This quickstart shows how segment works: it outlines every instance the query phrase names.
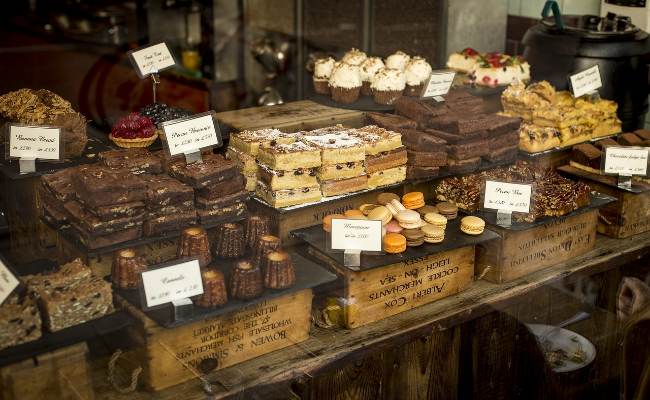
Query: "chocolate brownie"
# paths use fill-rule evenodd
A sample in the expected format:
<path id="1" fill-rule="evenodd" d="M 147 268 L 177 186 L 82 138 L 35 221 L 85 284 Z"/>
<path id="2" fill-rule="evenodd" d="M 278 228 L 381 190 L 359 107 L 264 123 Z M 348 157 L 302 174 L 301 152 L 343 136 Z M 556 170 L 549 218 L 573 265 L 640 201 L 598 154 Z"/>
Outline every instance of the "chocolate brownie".
<path id="1" fill-rule="evenodd" d="M 71 201 L 64 204 L 65 209 L 69 215 L 70 221 L 75 225 L 81 228 L 90 235 L 99 236 L 104 235 L 131 228 L 141 226 L 144 219 L 144 212 L 133 216 L 115 219 L 108 221 L 103 221 L 85 210 L 81 203 L 75 201 Z"/>
<path id="2" fill-rule="evenodd" d="M 232 204 L 245 202 L 248 198 L 249 194 L 245 189 L 243 189 L 236 193 L 214 199 L 208 199 L 200 197 L 196 197 L 196 208 L 200 210 L 209 210 L 222 208 Z"/>
<path id="3" fill-rule="evenodd" d="M 162 159 L 157 155 L 141 148 L 135 148 L 133 149 L 115 150 L 107 151 L 99 153 L 99 158 L 104 164 L 110 168 L 119 169 L 125 169 L 137 174 L 141 173 L 158 174 L 163 173 L 163 168 Z"/>
<path id="4" fill-rule="evenodd" d="M 452 157 L 449 157 L 448 161 L 447 172 L 454 174 L 459 174 L 472 172 L 476 170 L 480 165 L 481 161 L 480 157 L 473 158 L 461 160 L 456 159 Z"/>
<path id="5" fill-rule="evenodd" d="M 239 203 L 235 203 L 216 209 L 202 210 L 204 209 L 197 209 L 200 223 L 204 225 L 210 225 L 230 220 L 237 217 L 242 217 L 246 215 L 247 211 L 245 203 L 241 202 Z"/>
<path id="6" fill-rule="evenodd" d="M 419 152 L 408 150 L 407 149 L 408 165 L 418 166 L 439 167 L 447 164 L 447 154 L 445 151 L 423 152 Z"/>
<path id="7" fill-rule="evenodd" d="M 157 218 L 147 219 L 144 223 L 143 227 L 145 236 L 154 236 L 173 231 L 179 231 L 191 225 L 196 224 L 197 219 L 197 215 L 196 211 L 189 211 L 187 212 L 162 216 Z"/>
<path id="8" fill-rule="evenodd" d="M 433 118 L 431 118 L 421 125 L 421 126 L 425 128 L 429 128 L 445 132 L 451 132 L 457 122 L 459 117 L 453 113 L 448 114 L 440 116 Z"/>
<path id="9" fill-rule="evenodd" d="M 426 125 L 432 118 L 442 116 L 447 114 L 450 112 L 443 103 L 434 103 L 430 100 L 423 100 L 418 98 L 406 96 L 402 96 L 394 102 L 395 112 L 398 115 L 404 116 L 413 120 L 422 125 Z"/>
<path id="10" fill-rule="evenodd" d="M 467 110 L 471 109 L 476 111 L 474 112 L 484 112 L 484 102 L 482 97 L 476 96 L 471 94 L 465 90 L 461 89 L 454 89 L 449 91 L 445 97 L 445 104 L 451 109 L 455 111 L 459 109 Z"/>
<path id="11" fill-rule="evenodd" d="M 640 137 L 642 140 L 647 141 L 645 140 L 650 140 L 650 130 L 642 129 L 640 129 L 633 132 L 636 136 Z"/>
<path id="12" fill-rule="evenodd" d="M 42 206 L 41 215 L 42 219 L 48 223 L 51 226 L 58 229 L 66 229 L 70 227 L 70 224 L 68 218 L 67 213 L 61 213 L 60 210 L 54 209 L 44 204 Z"/>
<path id="13" fill-rule="evenodd" d="M 227 195 L 233 194 L 245 189 L 245 177 L 240 172 L 233 177 L 218 183 L 210 186 L 210 187 L 198 189 L 196 193 L 197 197 L 200 197 L 208 199 L 216 199 L 221 197 Z"/>
<path id="14" fill-rule="evenodd" d="M 77 198 L 89 207 L 94 207 L 141 201 L 145 200 L 145 194 L 143 182 L 139 177 L 125 170 L 114 170 L 102 165 L 85 165 L 80 168 L 78 172 L 72 175 L 72 179 L 73 185 L 77 192 Z"/>
<path id="15" fill-rule="evenodd" d="M 408 149 L 419 151 L 443 151 L 447 149 L 447 143 L 446 141 L 427 132 L 423 131 L 408 129 L 404 129 L 400 131 L 402 134 L 402 144 Z"/>
<path id="16" fill-rule="evenodd" d="M 402 129 L 417 129 L 417 122 L 408 118 L 401 116 L 393 114 L 386 114 L 382 113 L 368 112 L 366 115 L 366 123 L 369 125 L 376 125 L 385 129 L 395 131 L 399 131 Z"/>
<path id="17" fill-rule="evenodd" d="M 184 160 L 172 161 L 169 166 L 169 171 L 170 175 L 196 189 L 205 188 L 234 177 L 239 171 L 235 163 L 231 160 L 226 160 L 223 156 L 214 154 L 203 156 L 203 161 L 187 164 Z"/>
<path id="18" fill-rule="evenodd" d="M 491 149 L 487 154 L 482 156 L 486 160 L 490 162 L 499 162 L 512 161 L 516 160 L 519 148 L 517 143 L 513 145 L 507 146 L 495 149 Z"/>
<path id="19" fill-rule="evenodd" d="M 618 136 L 618 142 L 620 145 L 627 146 L 641 146 L 643 142 L 643 140 L 639 137 L 632 133 L 625 133 Z"/>
<path id="20" fill-rule="evenodd" d="M 430 128 L 426 128 L 424 132 L 444 140 L 449 144 L 459 144 L 474 141 L 472 140 L 486 139 L 488 136 L 486 130 L 483 130 L 464 135 L 449 132 Z"/>
<path id="21" fill-rule="evenodd" d="M 458 160 L 478 157 L 486 155 L 490 152 L 489 141 L 484 139 L 461 144 L 450 145 L 448 149 L 448 154 Z"/>
<path id="22" fill-rule="evenodd" d="M 110 221 L 114 219 L 129 217 L 133 217 L 142 214 L 144 210 L 145 203 L 141 201 L 125 203 L 120 204 L 94 207 L 85 210 L 102 221 Z"/>
<path id="23" fill-rule="evenodd" d="M 521 122 L 521 118 L 503 116 L 496 114 L 492 114 L 494 115 L 490 115 L 489 120 L 488 135 L 491 137 L 495 135 L 502 135 L 519 129 Z"/>
<path id="24" fill-rule="evenodd" d="M 406 172 L 406 179 L 421 179 L 430 178 L 438 176 L 439 172 L 439 167 L 430 167 L 416 166 L 408 165 Z"/>
<path id="25" fill-rule="evenodd" d="M 191 200 L 186 202 L 173 204 L 173 205 L 157 207 L 158 208 L 149 208 L 147 214 L 147 219 L 153 219 L 168 215 L 188 212 L 197 210 L 193 200 Z"/>
<path id="26" fill-rule="evenodd" d="M 92 250 L 110 246 L 121 243 L 127 242 L 142 237 L 142 225 L 104 235 L 93 235 L 86 231 L 81 227 L 73 222 L 72 227 L 76 232 L 81 243 L 85 245 L 87 249 Z"/>
<path id="27" fill-rule="evenodd" d="M 619 145 L 614 139 L 610 138 L 606 138 L 596 142 L 595 145 L 597 147 L 601 150 L 604 150 L 605 147 L 610 146 L 619 146 Z"/>
<path id="28" fill-rule="evenodd" d="M 62 202 L 72 200 L 75 196 L 75 190 L 72 184 L 72 175 L 76 172 L 77 168 L 74 167 L 60 170 L 51 174 L 43 175 L 41 178 L 41 185 L 53 194 L 52 195 Z"/>
<path id="29" fill-rule="evenodd" d="M 155 209 L 165 206 L 173 205 L 193 201 L 194 197 L 194 190 L 190 186 L 185 184 L 178 180 L 163 174 L 161 175 L 145 175 L 140 176 L 145 186 L 145 203 L 148 208 Z"/>
<path id="30" fill-rule="evenodd" d="M 463 117 L 458 118 L 455 122 L 451 124 L 450 132 L 459 134 L 464 135 L 470 134 L 479 131 L 487 131 L 489 128 L 492 120 L 492 116 L 478 115 L 479 116 Z"/>
<path id="31" fill-rule="evenodd" d="M 591 144 L 587 143 L 584 143 L 573 146 L 571 160 L 577 163 L 599 170 L 601 166 L 601 158 L 602 154 L 600 150 L 595 146 Z"/>
<path id="32" fill-rule="evenodd" d="M 513 131 L 507 133 L 495 136 L 490 136 L 488 139 L 488 144 L 491 151 L 497 150 L 505 147 L 509 147 L 513 145 L 518 145 L 519 141 L 519 133 L 517 129 Z"/>

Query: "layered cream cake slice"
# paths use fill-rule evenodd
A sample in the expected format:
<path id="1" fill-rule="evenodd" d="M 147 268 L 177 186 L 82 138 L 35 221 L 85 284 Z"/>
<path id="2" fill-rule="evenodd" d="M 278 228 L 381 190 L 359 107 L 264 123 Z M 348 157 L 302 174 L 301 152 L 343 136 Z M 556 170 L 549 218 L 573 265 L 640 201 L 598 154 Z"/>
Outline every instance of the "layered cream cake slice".
<path id="1" fill-rule="evenodd" d="M 368 178 L 368 188 L 373 189 L 379 187 L 393 184 L 401 182 L 406 179 L 406 165 L 402 165 L 397 167 L 381 170 L 375 172 L 369 173 Z"/>
<path id="2" fill-rule="evenodd" d="M 400 147 L 389 151 L 384 152 L 371 156 L 367 156 L 365 164 L 366 164 L 366 173 L 371 174 L 384 170 L 390 169 L 401 166 L 407 163 L 408 158 L 407 155 L 407 151 L 405 147 Z"/>
<path id="3" fill-rule="evenodd" d="M 276 144 L 272 146 L 261 146 L 257 155 L 257 160 L 271 169 L 287 171 L 302 168 L 313 168 L 318 167 L 322 164 L 321 157 L 321 150 L 317 147 L 304 142 L 294 142 L 290 144 Z"/>
<path id="4" fill-rule="evenodd" d="M 301 168 L 293 170 L 275 170 L 267 167 L 267 166 L 260 163 L 258 173 L 258 179 L 270 188 L 270 190 L 274 191 L 286 189 L 293 189 L 305 187 L 317 186 L 318 182 L 315 168 Z"/>
<path id="5" fill-rule="evenodd" d="M 561 146 L 560 137 L 560 131 L 555 128 L 549 127 L 540 127 L 532 124 L 522 123 L 519 132 L 519 148 L 524 151 L 531 153 L 539 152 L 555 148 Z"/>
<path id="6" fill-rule="evenodd" d="M 366 173 L 365 165 L 364 161 L 354 161 L 352 162 L 323 165 L 316 169 L 316 175 L 319 180 L 343 179 L 355 177 L 362 175 Z"/>
<path id="7" fill-rule="evenodd" d="M 229 146 L 226 152 L 226 157 L 231 160 L 233 160 L 239 167 L 245 175 L 257 172 L 257 165 L 255 157 L 251 154 L 245 153 L 238 149 L 231 146 Z"/>
<path id="8" fill-rule="evenodd" d="M 294 189 L 285 189 L 273 191 L 270 187 L 263 182 L 257 181 L 256 195 L 273 207 L 278 208 L 320 201 L 322 197 L 321 189 L 318 184 L 313 186 Z"/>
<path id="9" fill-rule="evenodd" d="M 239 150 L 239 151 L 253 156 L 257 155 L 260 147 L 264 145 L 277 144 L 288 144 L 294 142 L 296 138 L 291 134 L 284 133 L 276 129 L 260 129 L 262 130 L 248 131 L 248 130 L 232 134 L 230 138 L 229 146 Z"/>
<path id="10" fill-rule="evenodd" d="M 374 125 L 370 125 L 349 131 L 351 135 L 360 139 L 365 144 L 365 151 L 367 156 L 375 155 L 393 150 L 402 147 L 401 133 L 391 131 Z"/>
<path id="11" fill-rule="evenodd" d="M 312 131 L 300 136 L 300 140 L 305 143 L 320 149 L 322 162 L 323 165 L 361 161 L 365 161 L 365 147 L 362 141 L 346 132 L 316 132 Z"/>
<path id="12" fill-rule="evenodd" d="M 329 197 L 330 196 L 335 196 L 359 191 L 368 189 L 368 176 L 364 174 L 360 176 L 346 179 L 334 180 L 321 181 L 321 189 L 323 196 Z"/>
<path id="13" fill-rule="evenodd" d="M 567 128 L 571 126 L 580 125 L 586 123 L 585 115 L 581 111 L 571 107 L 561 107 L 553 106 L 550 107 L 533 110 L 533 123 L 538 126 L 553 127 L 559 129 Z"/>

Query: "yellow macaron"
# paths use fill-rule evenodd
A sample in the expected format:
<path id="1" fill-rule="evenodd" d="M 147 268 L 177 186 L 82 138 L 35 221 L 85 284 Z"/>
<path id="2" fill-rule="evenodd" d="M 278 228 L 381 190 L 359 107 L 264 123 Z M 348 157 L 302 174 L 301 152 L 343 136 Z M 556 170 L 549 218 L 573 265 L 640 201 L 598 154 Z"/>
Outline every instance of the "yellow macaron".
<path id="1" fill-rule="evenodd" d="M 473 216 L 462 217 L 460 227 L 461 231 L 467 234 L 472 235 L 479 235 L 483 233 L 485 226 L 485 222 L 481 218 Z"/>

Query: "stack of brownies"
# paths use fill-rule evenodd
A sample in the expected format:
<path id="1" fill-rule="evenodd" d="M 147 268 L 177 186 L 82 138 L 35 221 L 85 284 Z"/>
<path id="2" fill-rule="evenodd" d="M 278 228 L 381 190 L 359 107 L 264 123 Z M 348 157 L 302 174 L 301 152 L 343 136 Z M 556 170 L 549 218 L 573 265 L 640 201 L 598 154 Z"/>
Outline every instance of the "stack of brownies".
<path id="1" fill-rule="evenodd" d="M 168 166 L 168 171 L 171 176 L 188 185 L 194 189 L 196 209 L 201 224 L 211 224 L 235 217 L 243 216 L 246 212 L 245 200 L 249 197 L 245 187 L 244 178 L 234 161 L 225 159 L 222 155 L 210 154 L 203 156 L 202 162 L 188 164 L 182 159 L 172 161 Z"/>
<path id="2" fill-rule="evenodd" d="M 156 236 L 167 232 L 180 230 L 195 223 L 197 219 L 197 213 L 194 202 L 194 190 L 189 186 L 165 174 L 154 175 L 150 174 L 141 175 L 146 194 L 145 201 L 147 215 L 144 224 L 144 232 L 145 236 Z"/>
<path id="3" fill-rule="evenodd" d="M 69 222 L 68 215 L 63 205 L 67 202 L 75 199 L 75 190 L 72 184 L 72 177 L 76 172 L 79 167 L 73 167 L 42 176 L 39 191 L 39 196 L 41 207 L 42 216 L 45 221 L 53 227 L 59 229 L 66 229 L 70 227 Z"/>

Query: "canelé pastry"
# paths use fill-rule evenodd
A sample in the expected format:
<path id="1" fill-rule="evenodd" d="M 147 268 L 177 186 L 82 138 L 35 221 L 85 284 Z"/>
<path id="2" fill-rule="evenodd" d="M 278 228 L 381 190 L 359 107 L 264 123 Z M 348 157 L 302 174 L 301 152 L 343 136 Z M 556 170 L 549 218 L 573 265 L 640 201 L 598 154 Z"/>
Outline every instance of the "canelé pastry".
<path id="1" fill-rule="evenodd" d="M 246 228 L 246 243 L 248 248 L 253 249 L 257 244 L 261 236 L 268 235 L 270 232 L 270 220 L 268 217 L 259 215 L 254 215 L 247 219 Z"/>
<path id="2" fill-rule="evenodd" d="M 181 234 L 177 255 L 180 258 L 188 257 L 198 259 L 200 267 L 206 267 L 212 260 L 208 235 L 206 230 L 201 227 L 196 226 L 185 229 Z"/>
<path id="3" fill-rule="evenodd" d="M 271 289 L 285 289 L 294 285 L 295 281 L 295 273 L 293 263 L 289 254 L 283 251 L 274 251 L 268 253 L 265 258 L 265 266 L 263 271 L 264 277 L 264 286 Z"/>
<path id="4" fill-rule="evenodd" d="M 485 222 L 481 218 L 473 216 L 466 216 L 461 219 L 461 224 L 460 228 L 462 232 L 471 235 L 479 235 L 483 233 L 485 225 Z"/>
<path id="5" fill-rule="evenodd" d="M 371 83 L 373 78 L 376 73 L 380 70 L 385 67 L 383 61 L 378 57 L 369 57 L 360 64 L 360 71 L 362 82 L 361 94 L 368 96 L 372 96 Z"/>
<path id="6" fill-rule="evenodd" d="M 414 210 L 424 206 L 425 204 L 424 200 L 424 196 L 422 192 L 411 192 L 405 194 L 402 198 L 402 203 L 406 209 Z"/>
<path id="7" fill-rule="evenodd" d="M 335 61 L 332 57 L 329 57 L 316 60 L 314 66 L 313 83 L 315 92 L 319 94 L 329 95 L 330 91 L 328 82 L 332 72 L 334 65 Z"/>
<path id="8" fill-rule="evenodd" d="M 217 232 L 213 250 L 216 256 L 224 258 L 238 258 L 244 255 L 245 249 L 245 242 L 244 229 L 240 224 L 234 223 L 226 223 L 219 226 Z"/>
<path id="9" fill-rule="evenodd" d="M 232 271 L 231 283 L 230 288 L 232 297 L 237 299 L 246 300 L 252 299 L 260 296 L 263 291 L 263 282 L 262 271 L 259 266 L 254 266 L 249 260 L 242 260 L 237 262 Z"/>
<path id="10" fill-rule="evenodd" d="M 390 105 L 394 103 L 402 94 L 406 86 L 406 77 L 403 71 L 399 69 L 383 68 L 376 73 L 372 79 L 371 86 L 374 101 L 380 104 Z"/>
<path id="11" fill-rule="evenodd" d="M 332 100 L 339 103 L 349 104 L 355 102 L 359 97 L 362 84 L 361 75 L 359 66 L 342 62 L 338 65 L 335 65 L 329 80 L 329 84 Z"/>
<path id="12" fill-rule="evenodd" d="M 144 258 L 137 255 L 135 250 L 131 248 L 126 248 L 115 252 L 112 265 L 111 278 L 114 285 L 123 289 L 134 289 L 138 288 L 141 278 L 141 273 L 147 271 L 147 264 Z"/>
<path id="13" fill-rule="evenodd" d="M 251 263 L 255 266 L 262 268 L 264 264 L 266 255 L 270 252 L 275 251 L 279 251 L 281 247 L 281 241 L 278 237 L 271 235 L 264 235 L 260 236 L 252 249 Z M 331 224 L 330 227 L 331 230 Z"/>
<path id="14" fill-rule="evenodd" d="M 415 56 L 407 63 L 404 71 L 406 78 L 406 82 L 405 95 L 412 96 L 420 96 L 424 90 L 424 86 L 428 81 L 431 75 L 432 69 L 431 65 L 422 57 Z"/>
<path id="15" fill-rule="evenodd" d="M 215 268 L 207 268 L 202 272 L 203 294 L 197 296 L 194 302 L 197 305 L 203 307 L 217 307 L 226 304 L 228 300 L 225 278 L 222 272 Z"/>
<path id="16" fill-rule="evenodd" d="M 388 253 L 400 253 L 406 251 L 406 238 L 400 234 L 394 233 L 387 233 L 383 239 L 383 246 L 384 250 Z"/>

